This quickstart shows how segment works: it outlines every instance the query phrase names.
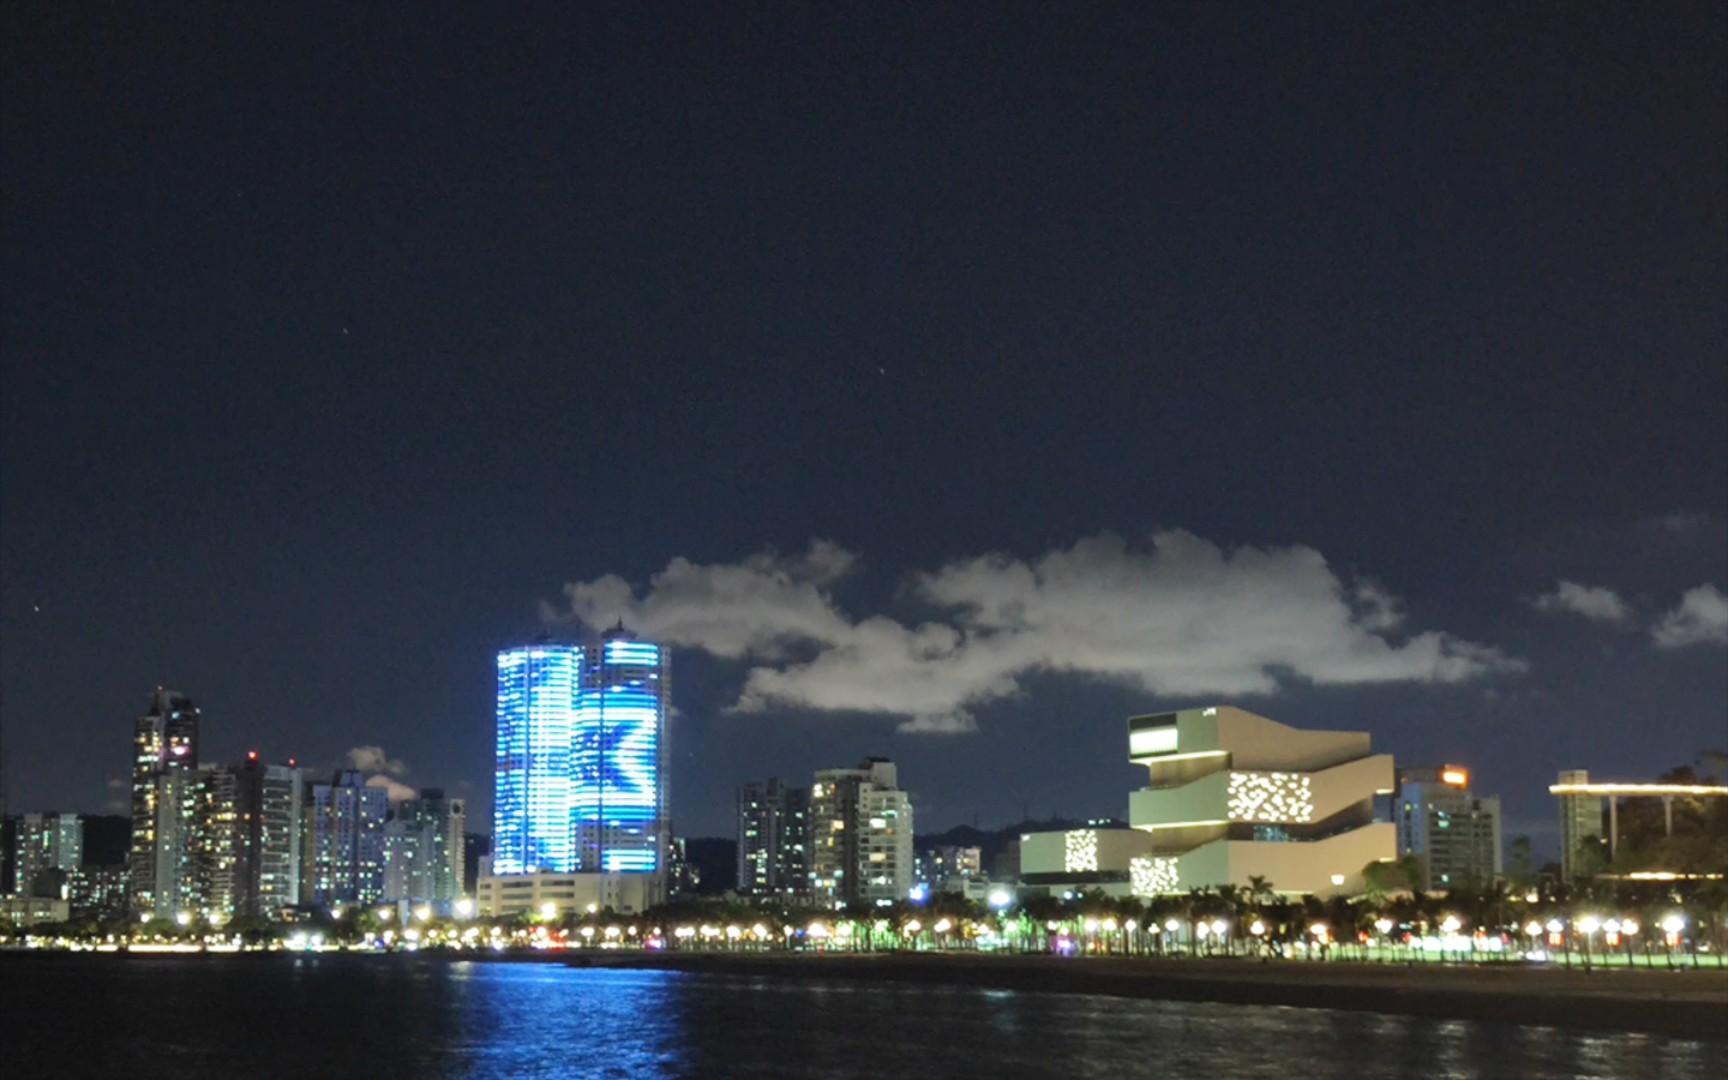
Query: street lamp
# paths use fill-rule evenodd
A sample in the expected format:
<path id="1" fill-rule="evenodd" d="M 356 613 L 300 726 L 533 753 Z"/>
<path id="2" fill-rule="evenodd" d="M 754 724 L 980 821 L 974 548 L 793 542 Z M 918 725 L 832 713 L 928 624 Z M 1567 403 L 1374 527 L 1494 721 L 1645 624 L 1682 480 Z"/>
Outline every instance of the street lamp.
<path id="1" fill-rule="evenodd" d="M 1389 944 L 1389 935 L 1396 925 L 1390 917 L 1380 916 L 1373 924 L 1382 939 L 1382 950 Z"/>
<path id="2" fill-rule="evenodd" d="M 1667 915 L 1660 924 L 1664 934 L 1664 941 L 1667 948 L 1667 963 L 1671 968 L 1673 964 L 1673 949 L 1680 944 L 1680 935 L 1686 924 L 1686 920 L 1684 916 L 1678 913 Z"/>
<path id="3" fill-rule="evenodd" d="M 1309 932 L 1315 940 L 1315 945 L 1323 950 L 1328 940 L 1330 930 L 1325 922 L 1317 922 L 1310 925 Z"/>
<path id="4" fill-rule="evenodd" d="M 1585 965 L 1589 967 L 1591 956 L 1591 938 L 1596 931 L 1601 928 L 1601 921 L 1593 915 L 1588 915 L 1576 921 L 1576 928 L 1582 933 L 1584 941 Z"/>

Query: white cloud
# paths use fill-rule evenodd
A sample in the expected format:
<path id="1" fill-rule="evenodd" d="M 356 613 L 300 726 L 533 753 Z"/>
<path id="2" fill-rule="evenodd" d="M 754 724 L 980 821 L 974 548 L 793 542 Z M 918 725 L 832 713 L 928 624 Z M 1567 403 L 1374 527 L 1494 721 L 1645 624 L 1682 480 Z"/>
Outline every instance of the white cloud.
<path id="1" fill-rule="evenodd" d="M 927 734 L 960 734 L 973 732 L 978 730 L 975 718 L 964 710 L 940 716 L 921 716 L 901 722 L 895 729 L 902 733 Z"/>
<path id="2" fill-rule="evenodd" d="M 395 803 L 415 798 L 419 793 L 412 787 L 401 783 L 387 775 L 379 774 L 369 777 L 365 782 L 365 786 L 373 788 L 382 788 L 386 790 L 388 801 Z"/>
<path id="3" fill-rule="evenodd" d="M 963 560 L 914 578 L 908 596 L 939 614 L 915 625 L 878 615 L 854 619 L 837 606 L 828 588 L 857 564 L 853 554 L 822 541 L 789 559 L 769 552 L 736 564 L 702 565 L 675 558 L 640 597 L 615 575 L 567 586 L 571 616 L 595 628 L 621 619 L 646 637 L 752 663 L 733 709 L 749 712 L 786 708 L 864 712 L 905 718 L 900 731 L 946 733 L 976 730 L 971 708 L 1021 693 L 1021 677 L 1040 670 L 1114 679 L 1162 696 L 1227 696 L 1271 693 L 1288 681 L 1336 685 L 1393 682 L 1451 683 L 1525 666 L 1496 649 L 1431 631 L 1395 639 L 1390 633 L 1402 620 L 1397 600 L 1374 582 L 1344 583 L 1312 548 L 1224 549 L 1190 533 L 1158 533 L 1144 549 L 1107 533 L 1028 561 L 1000 555 Z"/>
<path id="4" fill-rule="evenodd" d="M 1669 532 L 1678 535 L 1684 535 L 1694 533 L 1708 523 L 1708 516 L 1700 513 L 1682 511 L 1677 511 L 1656 519 L 1659 526 Z"/>
<path id="5" fill-rule="evenodd" d="M 394 776 L 402 776 L 409 771 L 408 765 L 400 759 L 389 758 L 382 747 L 375 745 L 368 745 L 351 748 L 345 756 L 350 768 L 369 773 L 384 773 Z"/>
<path id="6" fill-rule="evenodd" d="M 1630 609 L 1617 593 L 1606 587 L 1585 585 L 1561 580 L 1553 592 L 1538 597 L 1531 603 L 1537 610 L 1548 612 L 1570 612 L 1598 622 L 1623 623 L 1631 616 Z"/>
<path id="7" fill-rule="evenodd" d="M 1657 646 L 1665 648 L 1676 648 L 1695 644 L 1728 642 L 1728 597 L 1714 585 L 1706 583 L 1684 593 L 1677 607 L 1660 618 L 1650 631 Z"/>
<path id="8" fill-rule="evenodd" d="M 572 583 L 565 588 L 574 618 L 592 627 L 603 627 L 622 617 L 641 630 L 668 642 L 696 645 L 719 657 L 778 657 L 786 646 L 801 641 L 832 642 L 848 630 L 845 620 L 832 605 L 823 589 L 853 569 L 857 558 L 834 543 L 816 540 L 805 554 L 785 559 L 770 550 L 733 565 L 701 566 L 679 557 L 652 578 L 646 597 L 637 601 L 629 584 L 614 574 L 586 583 Z"/>

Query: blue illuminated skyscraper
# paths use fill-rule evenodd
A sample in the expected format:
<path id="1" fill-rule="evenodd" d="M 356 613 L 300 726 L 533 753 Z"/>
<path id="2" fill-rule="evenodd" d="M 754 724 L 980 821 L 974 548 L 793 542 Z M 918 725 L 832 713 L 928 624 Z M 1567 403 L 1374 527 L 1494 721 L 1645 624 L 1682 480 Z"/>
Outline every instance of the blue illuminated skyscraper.
<path id="1" fill-rule="evenodd" d="M 587 647 L 576 710 L 574 811 L 580 869 L 586 871 L 659 872 L 665 865 L 666 821 L 663 773 L 667 692 L 665 654 L 661 646 L 637 640 L 620 626 L 607 632 L 600 644 Z"/>
<path id="2" fill-rule="evenodd" d="M 572 753 L 575 735 L 575 708 L 586 653 L 581 646 L 545 642 L 501 651 L 497 657 L 497 725 L 492 872 L 500 876 L 545 871 L 565 874 L 577 869 L 573 840 Z"/>
<path id="3" fill-rule="evenodd" d="M 620 627 L 608 632 L 599 644 L 584 646 L 543 642 L 498 653 L 497 736 L 492 874 L 617 872 L 659 873 L 664 866 L 667 829 L 664 784 L 667 655 L 660 646 L 638 641 Z"/>

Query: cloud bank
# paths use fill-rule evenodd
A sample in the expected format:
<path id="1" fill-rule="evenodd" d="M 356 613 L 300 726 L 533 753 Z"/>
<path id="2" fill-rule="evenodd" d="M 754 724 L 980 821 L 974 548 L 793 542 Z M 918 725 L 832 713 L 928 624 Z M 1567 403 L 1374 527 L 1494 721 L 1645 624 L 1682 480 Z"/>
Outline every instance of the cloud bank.
<path id="1" fill-rule="evenodd" d="M 1728 642 L 1728 596 L 1711 584 L 1706 583 L 1685 592 L 1676 608 L 1662 616 L 1652 628 L 1651 635 L 1657 645 L 1663 648 L 1678 648 L 1696 644 Z"/>
<path id="2" fill-rule="evenodd" d="M 1371 581 L 1344 582 L 1311 547 L 1226 549 L 1185 531 L 1156 533 L 1143 548 L 1110 533 L 1092 537 L 1030 561 L 995 554 L 961 561 L 913 577 L 904 591 L 909 605 L 930 612 L 924 621 L 903 621 L 880 614 L 855 617 L 840 609 L 830 589 L 858 565 L 857 555 L 825 540 L 790 558 L 767 552 L 730 564 L 702 565 L 677 557 L 640 594 L 615 574 L 567 585 L 568 610 L 555 615 L 599 629 L 620 619 L 646 637 L 751 664 L 733 710 L 755 713 L 777 708 L 861 712 L 902 718 L 901 732 L 954 733 L 975 730 L 974 708 L 1022 693 L 1022 678 L 1035 673 L 1064 673 L 1115 680 L 1160 696 L 1206 697 L 1270 694 L 1286 684 L 1453 683 L 1525 666 L 1496 649 L 1437 632 L 1398 634 L 1403 619 L 1397 600 Z"/>
<path id="3" fill-rule="evenodd" d="M 1617 593 L 1606 587 L 1585 585 L 1561 580 L 1553 592 L 1537 597 L 1532 603 L 1537 610 L 1548 612 L 1566 612 L 1576 614 L 1593 621 L 1612 623 L 1624 623 L 1631 615 L 1630 609 Z"/>
<path id="4" fill-rule="evenodd" d="M 389 758 L 381 746 L 369 745 L 352 748 L 345 755 L 349 768 L 367 773 L 382 773 L 394 776 L 402 776 L 408 772 L 408 766 L 403 760 Z"/>

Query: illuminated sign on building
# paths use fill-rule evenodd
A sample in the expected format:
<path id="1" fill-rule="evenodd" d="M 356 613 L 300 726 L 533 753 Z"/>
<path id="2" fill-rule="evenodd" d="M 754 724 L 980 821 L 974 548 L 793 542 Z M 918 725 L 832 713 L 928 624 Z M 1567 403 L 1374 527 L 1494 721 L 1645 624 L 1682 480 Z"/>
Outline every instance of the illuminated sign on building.
<path id="1" fill-rule="evenodd" d="M 1448 766 L 1441 771 L 1441 780 L 1446 784 L 1459 787 L 1464 787 L 1468 785 L 1468 771 L 1460 767 Z"/>

